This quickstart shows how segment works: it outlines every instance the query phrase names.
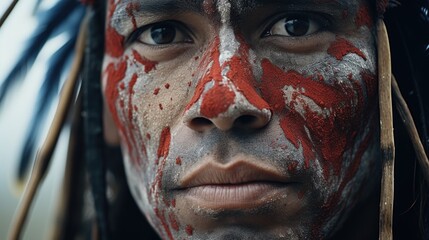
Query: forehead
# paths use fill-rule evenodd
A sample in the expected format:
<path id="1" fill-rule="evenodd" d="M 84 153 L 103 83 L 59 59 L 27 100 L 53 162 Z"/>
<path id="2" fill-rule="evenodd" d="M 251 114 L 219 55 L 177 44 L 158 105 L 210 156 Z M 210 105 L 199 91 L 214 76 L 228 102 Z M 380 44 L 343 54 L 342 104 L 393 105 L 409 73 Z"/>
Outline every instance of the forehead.
<path id="1" fill-rule="evenodd" d="M 230 5 L 231 11 L 237 14 L 243 14 L 254 11 L 261 8 L 268 7 L 278 7 L 295 8 L 309 6 L 316 6 L 326 8 L 334 8 L 347 9 L 354 8 L 362 2 L 366 2 L 368 0 L 232 0 L 234 1 L 228 0 L 119 0 L 118 5 L 127 5 L 134 2 L 134 8 L 138 8 L 138 10 L 151 13 L 163 13 L 171 11 L 196 11 L 205 14 L 211 11 L 211 7 L 223 5 Z"/>

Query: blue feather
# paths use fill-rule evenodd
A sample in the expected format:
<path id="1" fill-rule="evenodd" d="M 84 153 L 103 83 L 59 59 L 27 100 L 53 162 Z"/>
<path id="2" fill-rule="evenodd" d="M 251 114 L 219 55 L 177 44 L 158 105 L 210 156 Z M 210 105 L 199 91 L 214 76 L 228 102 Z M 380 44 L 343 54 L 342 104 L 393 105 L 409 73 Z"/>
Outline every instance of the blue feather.
<path id="1" fill-rule="evenodd" d="M 19 74 L 24 74 L 27 67 L 32 65 L 38 55 L 49 40 L 60 34 L 66 34 L 68 38 L 62 46 L 48 60 L 48 69 L 38 93 L 35 107 L 29 127 L 18 167 L 18 172 L 17 176 L 19 180 L 23 180 L 32 164 L 31 160 L 36 147 L 37 141 L 42 133 L 41 127 L 46 120 L 48 120 L 46 116 L 50 107 L 59 91 L 61 78 L 62 74 L 68 69 L 68 61 L 72 55 L 77 36 L 80 23 L 84 16 L 85 8 L 78 1 L 72 0 L 60 0 L 50 9 L 38 12 L 36 16 L 38 20 L 38 26 L 30 39 L 28 45 L 12 70 L 2 83 L 0 87 L 0 104 L 8 91 L 18 79 Z"/>
<path id="2" fill-rule="evenodd" d="M 29 129 L 20 160 L 18 171 L 18 178 L 23 180 L 31 164 L 31 157 L 34 152 L 37 138 L 41 133 L 41 127 L 40 127 L 45 120 L 50 106 L 58 92 L 60 78 L 66 67 L 66 63 L 69 58 L 71 53 L 74 48 L 74 44 L 76 40 L 76 36 L 74 36 L 66 42 L 51 58 L 49 62 L 50 67 L 46 75 L 46 78 L 40 88 L 37 98 L 36 105 L 30 124 Z"/>
<path id="3" fill-rule="evenodd" d="M 3 81 L 0 86 L 0 103 L 2 103 L 8 91 L 18 79 L 19 74 L 24 74 L 27 67 L 32 65 L 43 47 L 49 39 L 53 37 L 52 34 L 63 22 L 62 20 L 66 18 L 70 15 L 77 9 L 83 9 L 79 2 L 74 0 L 62 0 L 57 2 L 55 6 L 45 11 L 41 11 L 37 16 L 39 24 L 26 48 L 11 71 Z M 78 29 L 72 29 L 76 31 Z"/>

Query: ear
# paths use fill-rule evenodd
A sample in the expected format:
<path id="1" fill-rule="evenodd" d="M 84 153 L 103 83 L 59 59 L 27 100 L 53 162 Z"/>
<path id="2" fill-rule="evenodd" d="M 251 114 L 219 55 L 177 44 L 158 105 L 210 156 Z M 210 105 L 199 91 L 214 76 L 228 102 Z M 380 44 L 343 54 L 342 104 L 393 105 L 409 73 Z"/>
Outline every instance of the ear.
<path id="1" fill-rule="evenodd" d="M 107 144 L 112 146 L 116 146 L 119 145 L 120 141 L 119 137 L 118 130 L 114 122 L 111 114 L 108 108 L 104 102 L 103 111 L 103 127 L 104 139 Z"/>

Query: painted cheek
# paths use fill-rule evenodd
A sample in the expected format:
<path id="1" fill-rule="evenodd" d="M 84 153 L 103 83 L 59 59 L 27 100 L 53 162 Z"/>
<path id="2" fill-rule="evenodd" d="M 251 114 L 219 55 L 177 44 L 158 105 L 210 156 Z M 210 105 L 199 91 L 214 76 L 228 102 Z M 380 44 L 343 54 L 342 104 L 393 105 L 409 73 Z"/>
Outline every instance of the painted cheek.
<path id="1" fill-rule="evenodd" d="M 133 50 L 133 53 L 132 53 L 135 60 L 144 66 L 144 72 L 147 73 L 151 72 L 152 70 L 156 70 L 156 66 L 158 63 L 159 62 L 149 60 L 140 55 L 136 50 Z"/>
<path id="2" fill-rule="evenodd" d="M 364 135 L 363 131 L 365 124 L 369 122 L 369 117 L 363 113 L 371 111 L 371 106 L 375 106 L 377 85 L 376 76 L 364 70 L 355 77 L 361 77 L 361 81 L 356 81 L 350 73 L 347 81 L 336 81 L 332 84 L 326 84 L 322 76 L 318 75 L 311 77 L 306 77 L 293 70 L 285 72 L 265 58 L 261 63 L 263 71 L 261 86 L 262 95 L 268 102 L 274 111 L 280 118 L 280 125 L 286 138 L 298 148 L 302 146 L 304 158 L 304 169 L 309 169 L 311 161 L 315 160 L 317 154 L 323 172 L 323 176 L 327 183 L 334 176 L 338 176 L 338 184 L 329 188 L 330 195 L 325 199 L 321 209 L 320 217 L 314 223 L 312 234 L 314 239 L 320 239 L 322 235 L 322 229 L 338 209 L 339 204 L 344 202 L 343 198 L 347 198 L 344 192 L 349 183 L 353 181 L 363 160 L 363 155 L 368 149 L 374 137 L 375 130 Z M 344 160 L 345 152 L 351 149 L 356 149 L 351 156 L 346 166 Z M 295 171 L 299 163 L 293 161 L 287 165 L 290 172 Z M 289 88 L 293 88 L 296 92 L 287 97 L 284 91 Z M 329 114 L 322 114 L 321 109 L 330 109 Z M 374 129 L 374 125 L 372 122 L 369 128 Z M 347 82 L 351 84 L 341 84 Z"/>
<path id="3" fill-rule="evenodd" d="M 125 85 L 123 81 L 126 75 L 127 67 L 127 59 L 120 61 L 116 64 L 112 62 L 108 64 L 104 71 L 104 75 L 106 76 L 106 86 L 104 91 L 104 95 L 110 111 L 112 114 L 113 119 L 120 132 L 126 135 L 129 130 L 126 124 L 121 120 L 120 115 L 121 113 L 125 113 L 125 105 L 123 99 L 120 98 L 120 91 L 125 90 Z M 132 153 L 133 141 L 125 138 L 127 148 L 129 153 Z M 117 102 L 119 103 L 117 107 Z M 129 112 L 128 116 L 131 114 Z"/>
<path id="4" fill-rule="evenodd" d="M 316 239 L 320 238 L 322 235 L 322 227 L 329 219 L 332 214 L 338 211 L 339 204 L 345 196 L 343 196 L 343 192 L 346 187 L 352 180 L 356 175 L 358 171 L 361 164 L 363 155 L 367 150 L 370 144 L 373 137 L 373 131 L 363 139 L 357 151 L 352 160 L 352 164 L 345 170 L 344 176 L 337 189 L 328 198 L 323 205 L 321 209 L 321 214 L 318 215 L 322 216 L 316 220 L 315 225 L 313 229 L 313 238 Z"/>
<path id="5" fill-rule="evenodd" d="M 135 126 L 134 120 L 138 114 L 138 108 L 132 103 L 135 101 L 141 101 L 141 99 L 135 99 L 135 87 L 138 82 L 146 77 L 137 75 L 139 68 L 143 69 L 144 74 L 148 74 L 152 71 L 156 69 L 157 62 L 151 61 L 140 55 L 137 51 L 133 50 L 128 57 L 124 48 L 124 37 L 117 32 L 109 23 L 106 28 L 106 43 L 105 54 L 109 56 L 112 60 L 107 66 L 104 71 L 106 81 L 105 91 L 106 101 L 113 116 L 115 122 L 123 136 L 122 140 L 126 148 L 132 163 L 136 166 L 142 166 L 142 160 L 147 158 L 145 144 L 139 130 Z M 154 162 L 157 166 L 154 180 L 151 185 L 149 192 L 154 205 L 154 213 L 160 224 L 160 231 L 166 234 L 165 238 L 169 239 L 173 239 L 172 230 L 178 231 L 179 225 L 174 214 L 167 211 L 168 207 L 161 201 L 160 191 L 162 187 L 162 178 L 170 146 L 170 141 L 171 137 L 170 130 L 167 126 L 162 131 L 160 135 L 157 154 Z M 133 15 L 133 10 L 139 6 L 128 4 L 126 10 L 132 22 L 135 25 L 135 19 Z M 109 3 L 108 23 L 116 9 L 116 5 L 113 0 Z M 135 73 L 131 75 L 132 67 Z M 169 86 L 164 87 L 169 88 Z"/>
<path id="6" fill-rule="evenodd" d="M 150 191 L 152 202 L 154 212 L 156 217 L 161 224 L 158 228 L 159 232 L 165 233 L 164 238 L 169 239 L 173 239 L 173 231 L 179 231 L 180 225 L 172 209 L 175 207 L 175 199 L 171 200 L 171 206 L 169 200 L 162 196 L 161 197 L 162 181 L 163 175 L 166 164 L 167 159 L 169 152 L 171 140 L 171 135 L 169 127 L 165 127 L 161 132 L 157 154 L 157 159 L 155 163 L 157 166 L 157 171 L 153 182 Z"/>
<path id="7" fill-rule="evenodd" d="M 113 119 L 120 132 L 123 134 L 125 143 L 132 162 L 136 165 L 140 165 L 142 157 L 137 155 L 136 150 L 142 150 L 144 155 L 146 153 L 146 149 L 144 145 L 141 141 L 137 141 L 134 132 L 136 129 L 133 122 L 133 115 L 136 107 L 132 105 L 132 98 L 134 94 L 134 86 L 138 79 L 136 74 L 132 75 L 127 87 L 125 86 L 124 81 L 126 77 L 127 65 L 127 58 L 123 59 L 116 64 L 112 62 L 106 68 L 104 72 L 106 76 L 106 85 L 104 94 L 110 111 L 112 113 Z M 125 105 L 124 99 L 120 97 L 120 92 L 126 93 L 128 105 Z"/>
<path id="8" fill-rule="evenodd" d="M 134 73 L 130 79 L 126 76 L 128 67 L 134 67 L 137 69 L 143 67 L 145 73 L 148 73 L 156 68 L 157 62 L 150 61 L 141 56 L 137 51 L 133 50 L 131 56 L 126 56 L 124 45 L 124 36 L 120 35 L 109 23 L 115 11 L 117 6 L 114 1 L 110 1 L 107 17 L 106 34 L 106 38 L 105 54 L 112 59 L 104 72 L 107 78 L 105 93 L 109 108 L 113 115 L 115 122 L 122 134 L 132 162 L 138 165 L 142 164 L 142 157 L 146 155 L 146 149 L 141 136 L 139 136 L 138 130 L 134 125 L 134 115 L 138 110 L 137 106 L 133 105 L 134 87 L 140 77 Z M 137 8 L 139 4 L 133 4 L 129 3 L 126 8 L 128 14 L 132 14 L 133 10 Z M 123 96 L 125 96 L 128 104 L 125 106 Z M 129 65 L 130 58 L 134 60 L 133 64 Z M 136 20 L 130 16 L 131 22 Z"/>
<path id="9" fill-rule="evenodd" d="M 355 54 L 359 56 L 364 60 L 366 61 L 367 59 L 363 52 L 353 45 L 352 43 L 345 39 L 340 37 L 337 37 L 335 41 L 331 43 L 331 44 L 327 51 L 329 55 L 330 55 L 334 57 L 338 60 L 343 60 L 344 57 L 349 54 Z"/>
<path id="10" fill-rule="evenodd" d="M 158 149 L 157 154 L 158 159 L 164 158 L 164 159 L 168 156 L 171 138 L 170 129 L 171 128 L 165 127 L 161 133 L 159 145 Z M 157 164 L 158 164 L 158 162 L 154 162 Z"/>
<path id="11" fill-rule="evenodd" d="M 261 62 L 263 71 L 261 86 L 262 96 L 268 101 L 275 113 L 280 114 L 280 125 L 287 139 L 298 148 L 301 143 L 304 157 L 304 168 L 310 167 L 310 161 L 315 160 L 316 154 L 322 157 L 321 163 L 323 167 L 325 180 L 328 180 L 332 169 L 334 175 L 339 176 L 341 169 L 344 152 L 351 147 L 355 140 L 356 132 L 360 129 L 362 120 L 362 113 L 365 103 L 361 97 L 363 94 L 360 85 L 353 87 L 338 83 L 331 85 L 326 84 L 320 76 L 310 77 L 305 77 L 295 71 L 291 70 L 286 72 L 274 65 L 269 60 L 265 59 Z M 286 86 L 296 89 L 297 93 L 292 95 L 291 99 L 286 100 L 283 92 Z M 318 106 L 317 110 L 310 104 L 309 99 Z M 331 112 L 325 113 L 319 111 L 327 108 Z M 309 134 L 305 130 L 309 129 Z M 301 109 L 296 108 L 300 105 Z"/>

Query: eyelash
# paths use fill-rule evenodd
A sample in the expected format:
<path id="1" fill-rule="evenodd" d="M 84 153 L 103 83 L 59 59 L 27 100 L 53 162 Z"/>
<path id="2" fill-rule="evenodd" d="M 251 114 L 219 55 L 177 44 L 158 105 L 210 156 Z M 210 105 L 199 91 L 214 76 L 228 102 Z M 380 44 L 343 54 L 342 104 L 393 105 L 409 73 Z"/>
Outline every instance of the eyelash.
<path id="1" fill-rule="evenodd" d="M 165 25 L 166 26 L 173 26 L 177 33 L 178 32 L 183 35 L 187 38 L 187 43 L 192 42 L 193 42 L 192 34 L 190 34 L 190 32 L 184 24 L 178 21 L 172 20 L 165 20 L 167 21 L 163 21 L 150 24 L 143 26 L 138 28 L 130 34 L 128 38 L 126 39 L 125 44 L 127 46 L 137 41 L 143 44 L 149 45 L 151 46 L 170 45 L 168 44 L 149 44 L 139 41 L 139 39 L 142 35 L 144 33 L 154 27 Z M 173 44 L 175 43 L 171 43 L 169 44 Z"/>
<path id="2" fill-rule="evenodd" d="M 309 12 L 294 12 L 292 13 L 277 15 L 272 21 L 273 17 L 270 17 L 269 25 L 268 23 L 263 32 L 261 33 L 260 38 L 264 38 L 273 36 L 292 37 L 296 37 L 294 36 L 288 36 L 272 34 L 270 32 L 274 26 L 282 20 L 285 19 L 292 19 L 305 18 L 317 24 L 318 24 L 318 29 L 312 33 L 304 35 L 305 36 L 297 36 L 300 37 L 305 37 L 329 29 L 331 25 L 331 21 L 329 20 L 329 16 L 326 16 L 325 14 Z"/>
<path id="3" fill-rule="evenodd" d="M 324 14 L 308 12 L 295 12 L 291 13 L 283 14 L 275 16 L 273 21 L 273 17 L 269 17 L 270 21 L 266 26 L 260 36 L 260 38 L 275 37 L 285 37 L 294 38 L 307 37 L 314 34 L 328 29 L 331 25 L 329 17 Z M 157 22 L 140 27 L 131 33 L 125 42 L 125 45 L 128 46 L 133 43 L 137 42 L 153 47 L 164 47 L 172 45 L 176 43 L 193 43 L 193 39 L 191 31 L 182 23 L 178 21 L 172 20 L 167 20 L 165 21 Z M 310 34 L 305 34 L 301 36 L 289 36 L 278 34 L 272 34 L 272 28 L 282 20 L 285 19 L 300 19 L 307 19 L 311 23 L 315 23 L 318 29 Z M 152 44 L 143 42 L 139 40 L 145 32 L 150 30 L 150 28 L 164 26 L 174 27 L 176 35 L 178 33 L 187 39 L 184 41 L 156 44 L 158 43 Z M 285 28 L 286 26 L 286 20 L 285 22 Z"/>

